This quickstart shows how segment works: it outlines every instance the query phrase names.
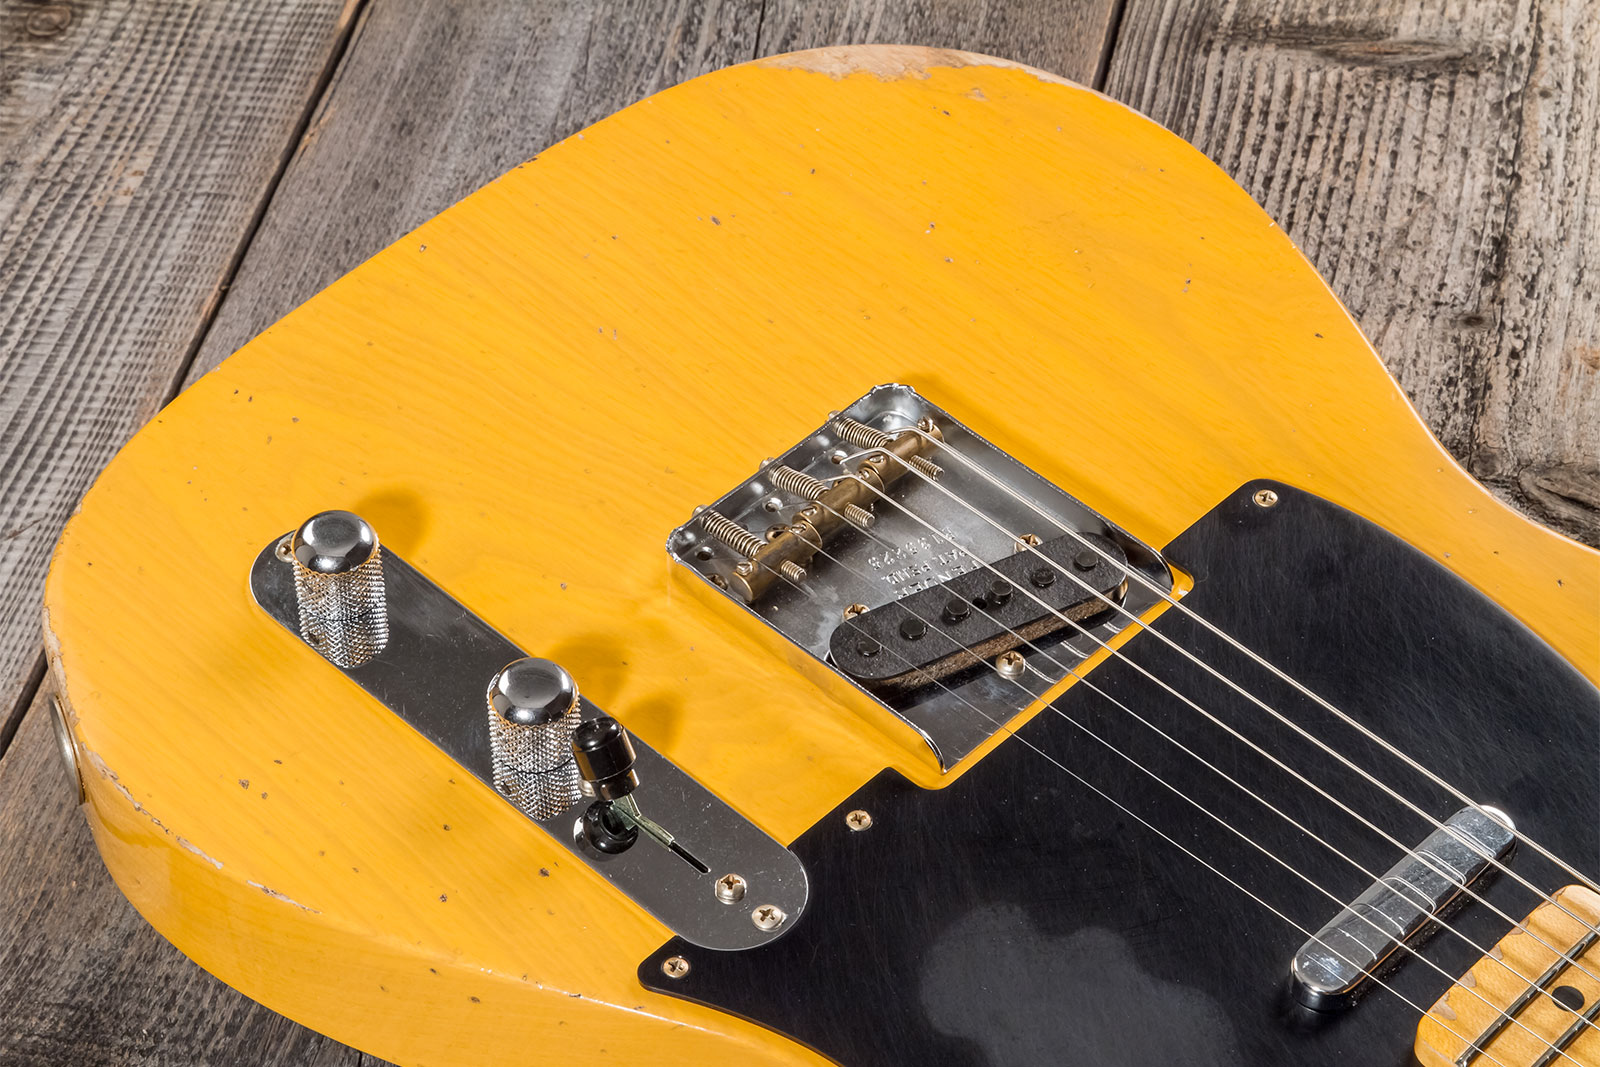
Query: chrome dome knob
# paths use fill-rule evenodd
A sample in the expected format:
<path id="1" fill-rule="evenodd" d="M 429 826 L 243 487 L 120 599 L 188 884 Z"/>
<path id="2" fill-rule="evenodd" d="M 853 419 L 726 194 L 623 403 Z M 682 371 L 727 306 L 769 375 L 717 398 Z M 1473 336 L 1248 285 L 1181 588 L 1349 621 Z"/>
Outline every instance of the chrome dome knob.
<path id="1" fill-rule="evenodd" d="M 579 778 L 569 742 L 580 716 L 577 686 L 568 672 L 552 661 L 530 657 L 512 662 L 496 674 L 489 684 L 487 697 L 494 781 L 497 789 L 532 818 L 545 819 L 561 814 L 580 798 Z"/>
<path id="2" fill-rule="evenodd" d="M 305 521 L 288 539 L 280 553 L 292 564 L 301 637 L 337 666 L 344 668 L 361 666 L 382 650 L 389 639 L 388 618 L 382 567 L 382 550 L 373 527 L 349 511 L 324 511 Z"/>

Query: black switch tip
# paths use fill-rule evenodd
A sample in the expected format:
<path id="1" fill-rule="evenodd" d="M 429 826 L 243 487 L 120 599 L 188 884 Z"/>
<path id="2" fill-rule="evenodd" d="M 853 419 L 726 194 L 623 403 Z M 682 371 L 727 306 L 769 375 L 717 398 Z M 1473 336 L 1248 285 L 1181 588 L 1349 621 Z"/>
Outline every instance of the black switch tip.
<path id="1" fill-rule="evenodd" d="M 595 795 L 610 802 L 630 793 L 638 786 L 638 779 L 632 768 L 636 758 L 636 753 L 626 730 L 620 722 L 606 715 L 580 723 L 573 733 L 570 746 L 581 777 L 592 787 Z"/>

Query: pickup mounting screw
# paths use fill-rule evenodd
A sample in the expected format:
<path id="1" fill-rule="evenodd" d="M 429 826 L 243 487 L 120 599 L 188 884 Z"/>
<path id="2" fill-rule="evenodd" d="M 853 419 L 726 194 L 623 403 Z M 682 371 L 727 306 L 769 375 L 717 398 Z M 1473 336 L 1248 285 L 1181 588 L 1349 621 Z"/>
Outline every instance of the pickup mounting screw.
<path id="1" fill-rule="evenodd" d="M 1259 506 L 1265 508 L 1270 508 L 1276 505 L 1279 499 L 1278 495 L 1273 489 L 1260 489 L 1254 495 L 1253 500 Z"/>
<path id="2" fill-rule="evenodd" d="M 771 904 L 758 906 L 752 913 L 752 921 L 758 929 L 769 932 L 777 929 L 786 921 L 787 915 L 781 908 Z"/>
<path id="3" fill-rule="evenodd" d="M 858 602 L 850 604 L 843 610 L 842 615 L 843 621 L 849 621 L 861 615 L 866 613 L 869 609 L 867 605 Z"/>
<path id="4" fill-rule="evenodd" d="M 1039 547 L 1043 543 L 1041 538 L 1035 534 L 1030 533 L 1021 535 L 1017 538 L 1013 549 L 1015 553 L 1025 552 L 1031 549 Z"/>
<path id="5" fill-rule="evenodd" d="M 662 962 L 661 967 L 662 973 L 667 977 L 673 979 L 680 979 L 686 976 L 691 969 L 688 960 L 680 956 L 672 956 Z"/>
<path id="6" fill-rule="evenodd" d="M 1025 658 L 1022 653 L 1012 650 L 1000 654 L 994 661 L 997 672 L 1003 677 L 1009 679 L 1017 679 L 1023 674 L 1025 667 Z"/>
<path id="7" fill-rule="evenodd" d="M 852 831 L 859 832 L 870 828 L 873 822 L 872 816 L 866 810 L 857 809 L 849 812 L 845 817 L 846 826 Z"/>
<path id="8" fill-rule="evenodd" d="M 747 884 L 745 879 L 737 873 L 727 873 L 717 880 L 714 889 L 716 897 L 722 903 L 731 905 L 743 899 L 747 889 Z"/>

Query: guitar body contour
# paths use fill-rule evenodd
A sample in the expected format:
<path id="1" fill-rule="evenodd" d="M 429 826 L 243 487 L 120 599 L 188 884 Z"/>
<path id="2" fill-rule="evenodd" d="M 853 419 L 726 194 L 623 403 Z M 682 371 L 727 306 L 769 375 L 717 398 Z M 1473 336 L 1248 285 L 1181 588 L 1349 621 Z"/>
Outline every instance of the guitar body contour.
<path id="1" fill-rule="evenodd" d="M 1509 511 L 1462 471 L 1431 437 L 1335 297 L 1275 224 L 1200 152 L 1114 101 L 1037 71 L 981 56 L 919 49 L 853 48 L 796 54 L 719 71 L 654 96 L 549 149 L 388 248 L 265 332 L 156 416 L 103 473 L 63 536 L 48 580 L 45 633 L 99 848 L 120 888 L 155 928 L 211 973 L 294 1020 L 399 1064 L 517 1064 L 529 1059 L 817 1064 L 861 1046 L 829 1043 L 827 1022 L 762 1017 L 760 999 L 643 988 L 674 934 L 278 625 L 251 600 L 247 572 L 263 546 L 326 507 L 360 512 L 393 550 L 526 650 L 563 663 L 593 702 L 815 868 L 812 910 L 780 941 L 727 963 L 732 987 L 764 988 L 799 965 L 758 963 L 824 927 L 830 901 L 850 902 L 821 834 L 859 794 L 893 805 L 1001 791 L 1026 750 L 1002 732 L 944 774 L 922 740 L 860 691 L 817 685 L 797 656 L 662 551 L 668 534 L 834 411 L 884 382 L 906 384 L 1141 541 L 1170 553 L 1195 601 L 1239 614 L 1245 595 L 1297 601 L 1296 581 L 1237 583 L 1262 562 L 1212 528 L 1241 487 L 1270 480 L 1329 537 L 1392 561 L 1411 589 L 1448 588 L 1444 600 L 1407 599 L 1364 658 L 1398 672 L 1351 698 L 1449 674 L 1422 666 L 1435 631 L 1483 639 L 1474 656 L 1533 662 L 1566 708 L 1468 706 L 1406 725 L 1406 749 L 1425 762 L 1441 757 L 1534 836 L 1564 820 L 1592 828 L 1574 846 L 1593 850 L 1594 797 L 1525 790 L 1575 753 L 1543 721 L 1589 732 L 1578 781 L 1593 781 L 1600 642 L 1600 556 Z M 1266 989 L 1238 990 L 1242 1008 L 1194 1015 L 1179 956 L 1135 935 L 1139 903 L 1096 901 L 1088 846 L 1060 854 L 1073 888 L 1000 886 L 965 912 L 941 904 L 941 851 L 902 841 L 933 874 L 900 906 L 978 938 L 1007 924 L 1128 973 L 1128 990 L 1171 990 L 1172 1003 L 1126 1004 L 1125 1019 L 1073 1028 L 1071 1001 L 1053 1004 L 1082 1046 L 1020 1052 L 940 1021 L 926 975 L 904 974 L 904 1004 L 880 980 L 859 1003 L 942 1034 L 972 1062 L 1114 1062 L 1147 1028 L 1147 1015 L 1195 1018 L 1196 1062 L 1287 1063 L 1301 1037 Z M 1232 976 L 1283 975 L 1304 934 L 1153 838 L 1122 830 L 1105 871 L 1152 869 L 1150 915 L 1214 910 L 1172 934 L 1185 953 L 1256 956 Z M 1376 989 L 1297 1063 L 1352 1047 L 1352 1026 L 1383 1024 L 1380 1063 L 1403 1062 L 1417 1019 L 1477 955 L 1455 953 L 1446 978 L 1412 959 L 1402 970 L 1418 1011 L 1368 1011 L 1390 994 Z M 1076 749 L 1038 704 L 1009 724 L 1065 762 Z M 853 967 L 842 957 L 784 988 L 790 1001 L 824 982 L 849 992 Z M 1343 901 L 1365 884 L 1330 858 L 1302 856 Z M 1499 774 L 1495 739 L 1526 734 L 1549 742 Z M 1069 819 L 1083 842 L 1120 820 L 1083 801 Z M 1319 928 L 1338 905 L 1307 890 L 1291 918 Z M 1135 811 L 1159 786 L 1101 768 Z M 1218 835 L 1196 849 L 1234 870 L 1238 843 Z M 1435 626 L 1445 603 L 1484 625 Z M 975 853 L 963 853 L 962 886 L 986 877 Z M 1067 712 L 1088 699 L 1075 686 L 1051 696 Z M 1341 602 L 1307 585 L 1304 611 Z M 1087 677 L 1128 685 L 1108 659 Z M 1529 864 L 1527 876 L 1554 892 L 1557 874 Z M 1336 684 L 1338 657 L 1305 667 Z M 1364 587 L 1360 602 L 1381 613 L 1385 592 Z M 936 960 L 900 945 L 908 969 Z M 1156 659 L 1147 634 L 1122 646 Z M 1519 920 L 1537 900 L 1505 897 Z M 1377 654 L 1414 638 L 1410 658 Z"/>

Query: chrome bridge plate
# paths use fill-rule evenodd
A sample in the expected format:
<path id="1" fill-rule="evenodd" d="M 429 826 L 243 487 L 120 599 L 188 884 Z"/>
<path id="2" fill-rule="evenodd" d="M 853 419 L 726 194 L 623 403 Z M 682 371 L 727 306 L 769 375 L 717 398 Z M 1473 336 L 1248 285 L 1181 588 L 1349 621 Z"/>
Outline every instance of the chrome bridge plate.
<path id="1" fill-rule="evenodd" d="M 633 795 L 644 812 L 673 832 L 681 844 L 708 870 L 700 870 L 673 853 L 643 839 L 623 853 L 606 854 L 591 846 L 580 825 L 587 799 L 551 818 L 531 821 L 683 939 L 706 949 L 747 949 L 770 942 L 793 927 L 808 903 L 809 889 L 805 869 L 795 855 L 634 734 L 639 784 Z M 491 788 L 495 789 L 486 704 L 488 683 L 504 665 L 529 655 L 395 553 L 387 548 L 382 561 L 389 614 L 389 642 L 367 662 L 348 669 L 328 662 Z M 250 570 L 250 588 L 257 603 L 302 645 L 291 565 L 277 557 L 277 539 L 262 550 Z M 717 899 L 716 882 L 727 872 L 739 872 L 748 887 L 743 899 L 730 905 Z M 779 927 L 763 930 L 753 922 L 753 912 L 764 905 L 774 905 L 788 916 Z M 591 719 L 603 713 L 580 695 L 582 719 Z"/>
<path id="2" fill-rule="evenodd" d="M 950 414 L 905 385 L 878 386 L 838 414 L 893 436 L 931 418 L 944 440 L 923 454 L 942 470 L 935 480 L 910 471 L 873 497 L 871 527 L 850 526 L 825 543 L 800 581 L 778 580 L 749 604 L 738 593 L 738 568 L 747 558 L 711 533 L 703 518 L 693 518 L 670 533 L 668 554 L 739 606 L 828 666 L 830 638 L 852 604 L 874 609 L 1011 555 L 1025 534 L 1047 541 L 1072 532 L 1114 539 L 1132 566 L 1166 591 L 1173 587 L 1171 571 L 1155 551 L 993 445 Z M 1143 581 L 1129 581 L 1123 607 L 1023 646 L 1024 668 L 1010 675 L 992 667 L 977 668 L 897 696 L 875 696 L 835 669 L 837 676 L 875 700 L 918 732 L 946 771 L 998 731 L 1122 628 L 1160 600 Z M 809 501 L 776 485 L 772 473 L 782 465 L 826 483 L 857 470 L 872 451 L 844 441 L 830 419 L 714 503 L 711 510 L 769 539 Z M 1041 442 L 1042 448 L 1071 448 L 1071 441 Z"/>

